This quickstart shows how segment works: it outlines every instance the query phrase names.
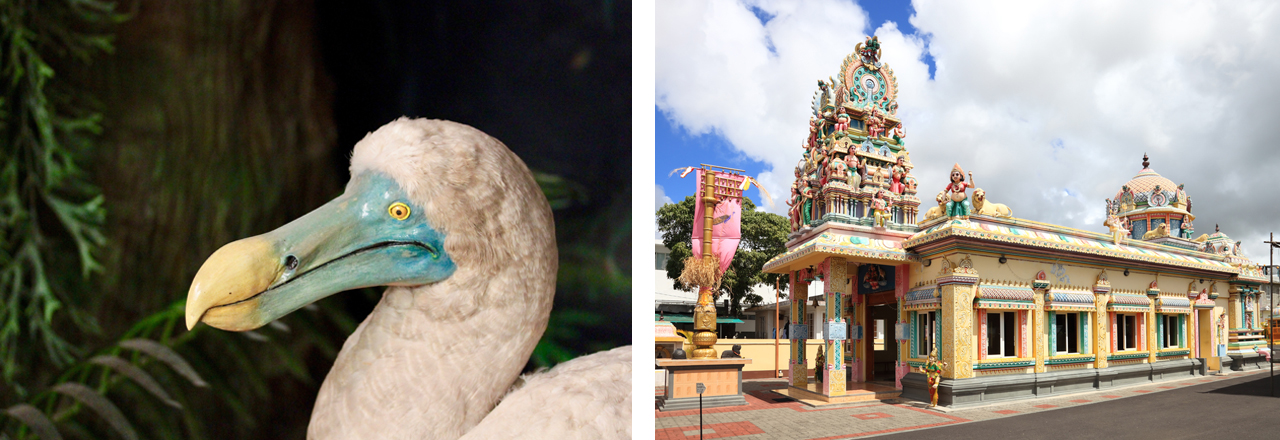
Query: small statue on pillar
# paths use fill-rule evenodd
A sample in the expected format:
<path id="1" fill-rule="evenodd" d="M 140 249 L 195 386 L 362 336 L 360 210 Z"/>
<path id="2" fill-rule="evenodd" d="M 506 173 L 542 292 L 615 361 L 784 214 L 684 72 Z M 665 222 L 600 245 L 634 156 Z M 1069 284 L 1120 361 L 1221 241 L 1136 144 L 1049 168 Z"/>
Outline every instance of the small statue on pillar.
<path id="1" fill-rule="evenodd" d="M 931 399 L 929 407 L 936 407 L 938 399 L 938 387 L 940 383 L 941 374 L 947 363 L 938 361 L 937 349 L 935 345 L 928 357 L 923 368 L 928 380 L 928 385 Z"/>
<path id="2" fill-rule="evenodd" d="M 949 217 L 967 217 L 969 213 L 968 197 L 966 191 L 973 185 L 966 182 L 963 169 L 956 162 L 950 174 L 950 182 L 945 189 L 949 199 L 946 209 L 946 215 Z"/>

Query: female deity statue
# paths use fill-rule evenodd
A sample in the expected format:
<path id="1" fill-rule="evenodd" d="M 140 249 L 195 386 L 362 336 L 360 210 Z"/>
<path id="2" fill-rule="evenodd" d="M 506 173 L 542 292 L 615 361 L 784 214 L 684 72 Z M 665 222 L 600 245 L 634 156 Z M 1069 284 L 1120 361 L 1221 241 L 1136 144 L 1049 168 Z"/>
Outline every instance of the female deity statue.
<path id="1" fill-rule="evenodd" d="M 809 123 L 810 127 L 809 128 L 810 133 L 808 138 L 806 141 L 806 150 L 811 150 L 817 146 L 817 141 L 819 137 L 819 121 L 815 118 L 811 117 Z"/>
<path id="2" fill-rule="evenodd" d="M 866 113 L 866 124 L 869 137 L 873 139 L 881 137 L 884 132 L 884 122 L 880 115 L 878 108 L 873 105 L 868 105 L 868 109 Z"/>
<path id="3" fill-rule="evenodd" d="M 791 198 L 786 202 L 789 207 L 788 210 L 788 214 L 792 231 L 799 229 L 800 211 L 802 204 L 801 196 L 799 190 L 800 180 L 798 179 L 791 185 Z"/>
<path id="4" fill-rule="evenodd" d="M 892 134 L 892 138 L 901 146 L 905 146 L 905 140 L 904 142 L 905 134 L 904 129 L 902 124 L 898 123 L 893 129 Z"/>
<path id="5" fill-rule="evenodd" d="M 888 194 L 881 189 L 872 200 L 871 205 L 873 212 L 873 226 L 881 227 L 885 227 L 888 219 L 891 217 L 888 207 Z"/>
<path id="6" fill-rule="evenodd" d="M 1188 240 L 1192 238 L 1193 230 L 1194 225 L 1193 224 L 1190 216 L 1185 214 L 1181 223 L 1180 228 L 1179 236 Z"/>
<path id="7" fill-rule="evenodd" d="M 812 218 L 813 212 L 813 199 L 815 195 L 811 184 L 804 184 L 800 194 L 802 198 L 801 219 L 802 221 L 801 226 L 809 224 Z"/>
<path id="8" fill-rule="evenodd" d="M 904 163 L 904 157 L 900 156 L 897 159 L 896 164 L 892 167 L 890 189 L 893 192 L 897 194 L 903 194 L 906 188 L 903 180 L 906 175 L 906 169 Z"/>
<path id="9" fill-rule="evenodd" d="M 845 158 L 845 163 L 848 169 L 848 175 L 847 182 L 851 187 L 856 189 L 861 187 L 863 180 L 863 174 L 865 170 L 856 154 L 850 152 Z"/>
<path id="10" fill-rule="evenodd" d="M 938 387 L 940 383 L 940 376 L 947 363 L 938 361 L 937 354 L 937 348 L 935 346 L 928 357 L 923 368 L 928 380 L 928 384 L 931 400 L 930 407 L 936 407 L 938 398 Z"/>
<path id="11" fill-rule="evenodd" d="M 849 116 L 846 110 L 842 107 L 839 112 L 837 117 L 837 121 L 835 125 L 835 129 L 836 133 L 844 133 L 847 131 L 849 124 Z"/>
<path id="12" fill-rule="evenodd" d="M 973 186 L 965 181 L 963 169 L 957 163 L 953 167 L 950 176 L 951 183 L 947 185 L 944 191 L 948 194 L 950 200 L 947 203 L 946 213 L 950 217 L 969 215 L 969 209 L 966 190 Z"/>

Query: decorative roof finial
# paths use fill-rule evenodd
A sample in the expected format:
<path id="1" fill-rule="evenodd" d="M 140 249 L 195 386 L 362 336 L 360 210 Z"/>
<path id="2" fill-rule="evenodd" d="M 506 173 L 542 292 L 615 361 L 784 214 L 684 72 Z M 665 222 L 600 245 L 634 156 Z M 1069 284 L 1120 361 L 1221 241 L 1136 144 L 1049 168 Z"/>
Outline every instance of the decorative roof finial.
<path id="1" fill-rule="evenodd" d="M 1149 161 L 1148 157 L 1144 152 L 1143 160 L 1142 164 L 1144 169 L 1148 168 L 1149 166 Z"/>
<path id="2" fill-rule="evenodd" d="M 1215 224 L 1215 232 L 1220 232 L 1219 227 L 1219 225 L 1217 224 Z"/>

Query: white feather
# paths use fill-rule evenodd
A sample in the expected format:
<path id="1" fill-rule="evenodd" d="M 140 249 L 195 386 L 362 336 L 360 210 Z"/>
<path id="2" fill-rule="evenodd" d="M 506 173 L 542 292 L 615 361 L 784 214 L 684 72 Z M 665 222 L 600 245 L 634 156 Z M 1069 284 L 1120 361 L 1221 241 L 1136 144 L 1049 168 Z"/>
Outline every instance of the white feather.
<path id="1" fill-rule="evenodd" d="M 319 393 L 308 430 L 308 439 L 457 439 L 477 427 L 485 427 L 478 438 L 530 437 L 539 434 L 527 425 L 517 434 L 499 435 L 500 425 L 485 418 L 515 381 L 548 324 L 558 266 L 554 227 L 549 205 L 524 163 L 500 142 L 471 127 L 446 121 L 401 118 L 364 137 L 353 149 L 351 173 L 382 172 L 396 181 L 414 203 L 422 207 L 431 226 L 446 234 L 444 249 L 458 267 L 447 280 L 425 286 L 388 288 L 379 304 L 345 343 Z M 560 438 L 610 438 L 610 432 L 630 432 L 630 348 L 626 348 L 569 361 L 545 374 L 534 375 L 499 408 L 503 418 L 514 418 L 513 411 L 536 410 L 524 403 L 543 398 L 536 411 L 571 423 L 544 426 L 562 433 Z M 587 397 L 598 400 L 583 411 L 578 402 Z M 539 396 L 545 388 L 554 392 Z"/>

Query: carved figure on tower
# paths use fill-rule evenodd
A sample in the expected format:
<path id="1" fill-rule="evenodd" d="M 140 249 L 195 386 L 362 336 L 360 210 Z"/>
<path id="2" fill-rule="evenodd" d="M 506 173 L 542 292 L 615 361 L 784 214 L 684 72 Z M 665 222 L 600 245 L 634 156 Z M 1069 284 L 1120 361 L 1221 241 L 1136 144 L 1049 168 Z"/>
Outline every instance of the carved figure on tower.
<path id="1" fill-rule="evenodd" d="M 894 126 L 892 133 L 892 138 L 897 144 L 901 146 L 905 146 L 905 133 L 902 122 Z"/>
<path id="2" fill-rule="evenodd" d="M 828 166 L 830 170 L 829 175 L 830 180 L 845 182 L 848 182 L 848 167 L 844 160 L 835 159 L 837 160 L 832 160 Z"/>
<path id="3" fill-rule="evenodd" d="M 964 171 L 956 162 L 950 174 L 950 182 L 945 189 L 949 200 L 947 203 L 946 215 L 950 217 L 957 217 L 955 216 L 968 217 L 970 210 L 967 202 L 968 198 L 967 191 L 971 186 L 969 183 L 965 182 Z"/>
<path id="4" fill-rule="evenodd" d="M 809 123 L 809 136 L 804 147 L 806 151 L 811 150 L 816 147 L 819 136 L 819 120 L 811 116 Z"/>
<path id="5" fill-rule="evenodd" d="M 905 158 L 902 156 L 898 156 L 896 163 L 892 168 L 892 174 L 890 186 L 890 191 L 896 194 L 903 194 L 906 188 L 903 181 L 906 175 Z"/>
<path id="6" fill-rule="evenodd" d="M 810 223 L 813 213 L 813 200 L 815 193 L 814 189 L 811 184 L 803 184 L 801 192 L 802 201 L 801 218 L 801 227 Z"/>
<path id="7" fill-rule="evenodd" d="M 842 106 L 839 111 L 836 121 L 835 128 L 835 132 L 838 134 L 843 134 L 847 131 L 849 124 L 850 118 L 845 108 Z"/>
<path id="8" fill-rule="evenodd" d="M 791 195 L 790 200 L 787 201 L 788 209 L 788 214 L 790 222 L 791 230 L 794 231 L 799 229 L 800 213 L 803 204 L 799 189 L 801 182 L 798 178 L 793 183 L 791 187 Z"/>
<path id="9" fill-rule="evenodd" d="M 1190 240 L 1193 234 L 1194 230 L 1194 226 L 1190 215 L 1184 215 L 1181 224 L 1180 228 L 1179 237 Z"/>
<path id="10" fill-rule="evenodd" d="M 888 208 L 889 203 L 888 198 L 888 193 L 884 191 L 879 191 L 873 199 L 871 203 L 874 219 L 874 226 L 879 227 L 885 227 L 888 219 L 891 218 L 891 214 Z"/>
<path id="11" fill-rule="evenodd" d="M 872 104 L 868 104 L 865 114 L 866 114 L 866 123 L 868 135 L 871 139 L 880 138 L 884 133 L 884 121 L 881 116 L 878 107 Z"/>
<path id="12" fill-rule="evenodd" d="M 867 38 L 864 42 L 856 45 L 855 50 L 859 55 L 863 64 L 870 68 L 875 67 L 879 67 L 879 61 L 881 53 L 880 44 L 877 36 L 872 36 Z"/>
<path id="13" fill-rule="evenodd" d="M 860 188 L 864 180 L 865 169 L 855 153 L 851 152 L 844 159 L 846 165 L 848 169 L 848 178 L 847 183 L 854 189 Z"/>

